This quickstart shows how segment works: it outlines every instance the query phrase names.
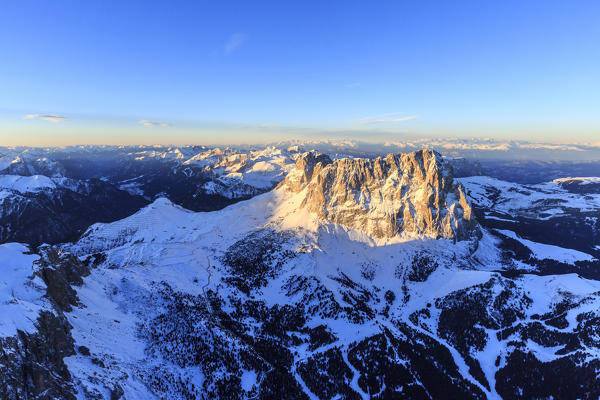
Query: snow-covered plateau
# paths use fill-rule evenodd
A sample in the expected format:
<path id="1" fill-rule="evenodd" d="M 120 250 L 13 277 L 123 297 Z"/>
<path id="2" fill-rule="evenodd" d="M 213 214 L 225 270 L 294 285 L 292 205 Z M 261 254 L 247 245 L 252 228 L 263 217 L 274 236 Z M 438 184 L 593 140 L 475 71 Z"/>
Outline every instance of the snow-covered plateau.
<path id="1" fill-rule="evenodd" d="M 456 161 L 430 150 L 370 157 L 335 153 L 321 154 L 286 145 L 247 150 L 194 147 L 179 149 L 146 148 L 124 149 L 88 148 L 32 152 L 31 160 L 49 159 L 44 176 L 41 162 L 25 162 L 21 176 L 15 168 L 0 176 L 1 205 L 22 197 L 29 201 L 18 213 L 24 219 L 30 206 L 44 204 L 35 215 L 54 215 L 57 221 L 70 214 L 56 209 L 69 195 L 75 205 L 94 200 L 104 219 L 76 219 L 82 228 L 68 239 L 46 240 L 43 234 L 6 236 L 1 242 L 19 236 L 21 243 L 0 244 L 0 399 L 466 399 L 599 398 L 600 390 L 600 178 L 563 178 L 535 184 L 520 184 L 486 176 L 453 173 Z M 120 200 L 128 205 L 126 216 L 113 214 Z M 28 223 L 10 225 L 10 232 L 32 230 Z M 16 213 L 5 207 L 2 221 L 10 221 Z M 39 204 L 41 193 L 57 201 Z"/>

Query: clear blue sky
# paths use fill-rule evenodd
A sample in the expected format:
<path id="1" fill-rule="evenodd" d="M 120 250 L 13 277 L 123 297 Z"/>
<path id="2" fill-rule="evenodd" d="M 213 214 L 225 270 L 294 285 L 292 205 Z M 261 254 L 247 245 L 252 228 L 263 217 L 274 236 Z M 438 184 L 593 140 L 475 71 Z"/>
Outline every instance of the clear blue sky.
<path id="1" fill-rule="evenodd" d="M 471 136 L 559 141 L 600 141 L 600 1 L 275 1 L 271 2 L 251 1 L 8 1 L 0 5 L 0 144 L 132 143 L 171 142 L 201 143 L 271 141 L 287 136 L 383 138 L 409 136 Z"/>

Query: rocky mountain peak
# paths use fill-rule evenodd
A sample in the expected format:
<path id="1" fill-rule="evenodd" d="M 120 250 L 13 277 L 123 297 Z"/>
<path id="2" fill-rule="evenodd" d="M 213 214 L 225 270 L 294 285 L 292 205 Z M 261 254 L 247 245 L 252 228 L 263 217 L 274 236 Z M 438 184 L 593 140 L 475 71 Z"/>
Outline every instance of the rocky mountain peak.
<path id="1" fill-rule="evenodd" d="M 422 150 L 411 153 L 392 154 L 372 160 L 345 158 L 332 160 L 327 156 L 314 153 L 306 153 L 298 159 L 295 167 L 281 184 L 290 191 L 304 195 L 302 205 L 326 220 L 360 230 L 376 238 L 390 238 L 405 232 L 437 238 L 468 239 L 477 227 L 462 185 L 454 182 L 452 168 L 439 153 L 431 150 Z"/>

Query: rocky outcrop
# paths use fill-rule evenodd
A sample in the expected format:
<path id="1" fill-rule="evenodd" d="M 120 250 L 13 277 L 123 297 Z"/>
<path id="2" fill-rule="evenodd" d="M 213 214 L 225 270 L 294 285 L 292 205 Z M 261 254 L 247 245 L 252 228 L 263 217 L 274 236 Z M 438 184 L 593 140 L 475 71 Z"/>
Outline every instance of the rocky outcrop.
<path id="1" fill-rule="evenodd" d="M 57 399 L 74 400 L 76 397 L 71 375 L 63 359 L 75 354 L 74 340 L 71 334 L 72 327 L 64 313 L 72 310 L 72 306 L 78 305 L 79 300 L 73 287 L 83 284 L 82 277 L 89 275 L 89 268 L 76 257 L 70 254 L 60 253 L 50 246 L 45 246 L 38 249 L 39 258 L 34 269 L 34 275 L 42 279 L 46 287 L 46 297 L 53 307 L 41 310 L 33 325 L 35 329 L 29 332 L 18 329 L 13 336 L 0 337 L 0 399 L 12 400 L 31 399 Z M 27 302 L 22 300 L 14 301 Z"/>
<path id="2" fill-rule="evenodd" d="M 56 399 L 75 400 L 75 396 L 70 373 L 64 363 L 63 359 L 74 354 L 73 340 L 70 333 L 70 326 L 64 316 L 47 311 L 42 311 L 35 324 L 36 332 L 26 332 L 18 330 L 16 335 L 9 337 L 0 337 L 0 398 L 8 400 L 35 399 Z"/>
<path id="3" fill-rule="evenodd" d="M 323 219 L 362 231 L 376 238 L 390 238 L 405 232 L 437 238 L 468 239 L 478 228 L 462 185 L 453 181 L 452 167 L 435 151 L 422 150 L 404 154 L 389 154 L 384 158 L 370 159 L 337 159 L 333 161 L 327 156 L 313 153 L 306 153 L 298 159 L 295 168 L 280 185 L 293 192 L 300 193 L 304 196 L 301 207 L 305 207 Z"/>

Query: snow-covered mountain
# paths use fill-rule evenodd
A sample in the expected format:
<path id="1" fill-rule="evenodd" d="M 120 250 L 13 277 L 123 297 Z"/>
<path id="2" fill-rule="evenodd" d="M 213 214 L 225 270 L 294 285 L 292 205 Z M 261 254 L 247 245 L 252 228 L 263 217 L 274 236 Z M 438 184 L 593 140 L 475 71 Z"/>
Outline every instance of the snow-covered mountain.
<path id="1" fill-rule="evenodd" d="M 598 398 L 600 394 L 600 225 L 600 199 L 595 178 L 559 180 L 537 185 L 521 185 L 483 176 L 454 178 L 451 163 L 433 151 L 391 155 L 379 159 L 347 158 L 275 149 L 241 155 L 201 149 L 205 155 L 152 155 L 152 162 L 165 163 L 172 168 L 210 168 L 214 183 L 241 175 L 237 181 L 256 182 L 253 173 L 270 181 L 251 198 L 212 212 L 193 212 L 170 198 L 158 197 L 126 219 L 92 225 L 76 242 L 35 248 L 14 244 L 0 245 L 0 265 L 11 277 L 0 280 L 1 317 L 0 397 L 8 399 L 37 398 L 96 399 L 230 399 L 563 398 Z M 47 186 L 6 177 L 14 190 L 47 190 Z"/>
<path id="2" fill-rule="evenodd" d="M 294 164 L 299 150 L 282 147 L 270 147 L 250 149 L 230 148 L 207 148 L 203 146 L 170 147 L 158 146 L 135 146 L 127 147 L 105 146 L 84 146 L 61 148 L 44 148 L 0 149 L 0 174 L 28 176 L 33 175 L 44 175 L 50 177 L 66 177 L 74 179 L 102 179 L 139 194 L 151 197 L 156 194 L 152 189 L 152 181 L 159 179 L 177 179 L 177 175 L 182 175 L 181 179 L 188 178 L 188 183 L 197 184 L 211 182 L 208 186 L 209 193 L 217 193 L 229 198 L 246 198 L 274 187 Z M 202 184 L 194 189 L 202 191 Z"/>
<path id="3" fill-rule="evenodd" d="M 4 149 L 0 158 L 0 242 L 20 241 L 32 244 L 57 243 L 75 239 L 93 222 L 110 222 L 130 215 L 156 198 L 164 196 L 189 209 L 197 211 L 212 211 L 270 190 L 284 178 L 288 170 L 293 167 L 297 152 L 269 147 L 259 150 L 209 149 L 197 146 L 183 148 L 113 147 L 100 148 L 90 147 L 58 149 Z"/>
<path id="4" fill-rule="evenodd" d="M 107 222 L 123 218 L 133 213 L 148 203 L 147 199 L 132 195 L 115 187 L 109 183 L 96 179 L 83 181 L 60 177 L 51 178 L 40 175 L 27 176 L 9 175 L 0 175 L 0 243 L 14 241 L 38 245 L 42 243 L 58 243 L 75 239 L 94 222 L 103 221 Z"/>

